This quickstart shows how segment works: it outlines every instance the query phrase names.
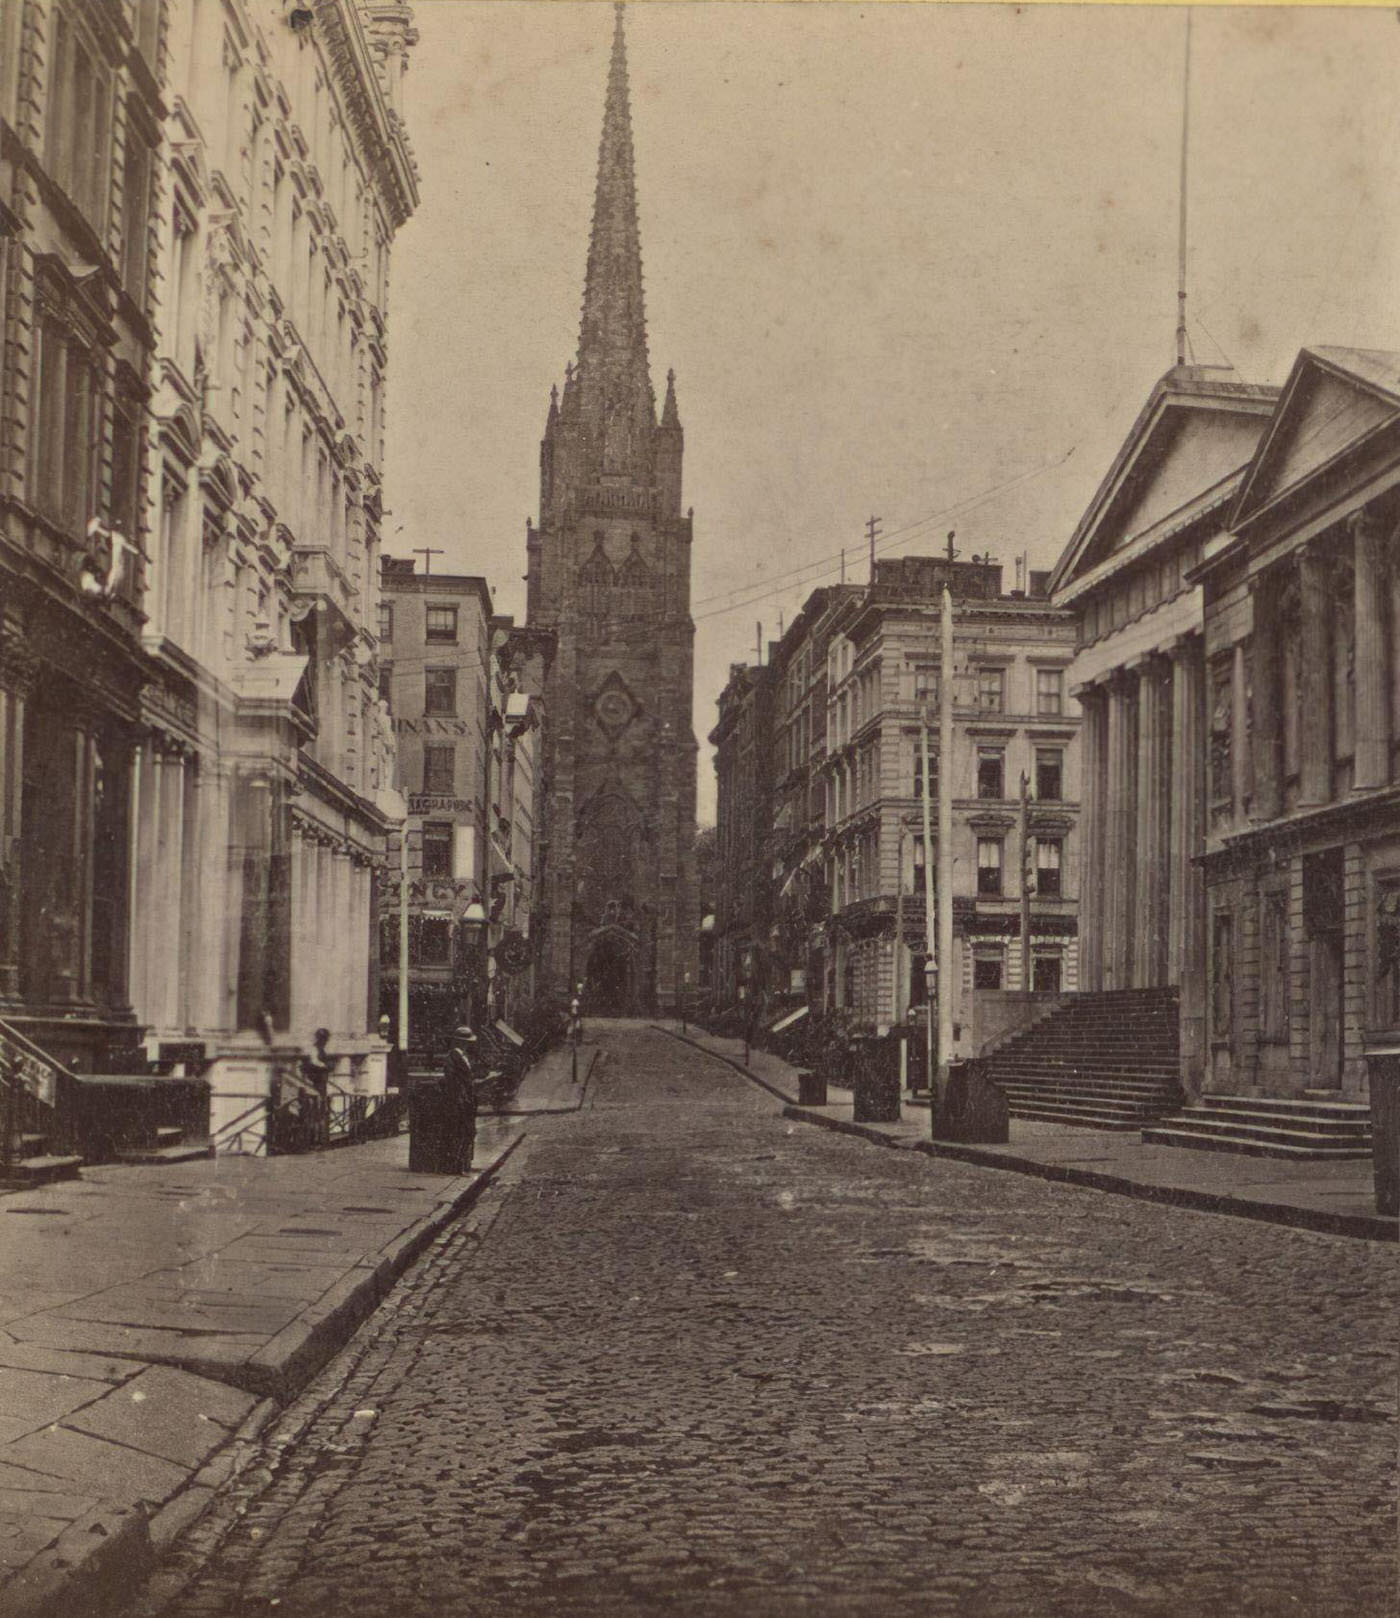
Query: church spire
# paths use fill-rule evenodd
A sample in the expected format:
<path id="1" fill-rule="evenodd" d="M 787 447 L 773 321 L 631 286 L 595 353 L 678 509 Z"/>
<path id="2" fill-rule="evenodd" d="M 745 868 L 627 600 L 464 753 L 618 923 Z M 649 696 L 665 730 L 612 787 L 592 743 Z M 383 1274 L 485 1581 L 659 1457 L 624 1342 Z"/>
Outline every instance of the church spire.
<path id="1" fill-rule="evenodd" d="M 639 472 L 638 456 L 644 453 L 657 420 L 648 363 L 623 11 L 619 3 L 616 16 L 598 165 L 592 230 L 589 245 L 578 354 L 579 412 L 588 429 L 597 434 L 605 472 Z"/>

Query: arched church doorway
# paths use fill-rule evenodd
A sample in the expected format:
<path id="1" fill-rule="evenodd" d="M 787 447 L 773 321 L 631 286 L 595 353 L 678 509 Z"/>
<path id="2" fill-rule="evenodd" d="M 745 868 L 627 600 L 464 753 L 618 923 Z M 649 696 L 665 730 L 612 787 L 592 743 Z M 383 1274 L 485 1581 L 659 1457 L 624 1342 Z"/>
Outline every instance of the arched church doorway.
<path id="1" fill-rule="evenodd" d="M 598 1016 L 626 1016 L 637 1012 L 637 937 L 621 927 L 601 928 L 591 939 L 586 970 L 586 1012 Z"/>

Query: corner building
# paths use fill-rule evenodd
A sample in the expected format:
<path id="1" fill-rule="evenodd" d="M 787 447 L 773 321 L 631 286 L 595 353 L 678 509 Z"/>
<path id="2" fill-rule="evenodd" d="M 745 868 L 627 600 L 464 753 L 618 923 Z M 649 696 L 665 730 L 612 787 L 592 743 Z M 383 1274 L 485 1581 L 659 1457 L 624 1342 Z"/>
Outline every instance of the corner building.
<path id="1" fill-rule="evenodd" d="M 675 1009 L 696 952 L 697 921 L 694 864 L 696 745 L 692 729 L 693 629 L 689 608 L 692 523 L 681 507 L 682 432 L 672 374 L 658 421 L 648 361 L 624 36 L 619 6 L 611 58 L 577 362 L 567 368 L 562 395 L 553 391 L 541 448 L 540 526 L 528 528 L 528 622 L 557 635 L 557 652 L 546 683 L 544 927 L 541 989 L 558 994 L 583 981 L 587 1010 L 619 1015 Z"/>

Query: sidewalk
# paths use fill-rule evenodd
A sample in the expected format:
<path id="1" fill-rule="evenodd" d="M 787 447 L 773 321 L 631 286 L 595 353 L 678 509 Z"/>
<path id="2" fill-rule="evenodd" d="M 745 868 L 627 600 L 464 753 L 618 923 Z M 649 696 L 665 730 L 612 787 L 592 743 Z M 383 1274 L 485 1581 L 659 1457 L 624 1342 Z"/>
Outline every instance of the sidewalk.
<path id="1" fill-rule="evenodd" d="M 587 1088 L 572 1083 L 568 1051 L 553 1051 L 527 1074 L 510 1115 L 481 1118 L 473 1174 L 456 1178 L 408 1173 L 408 1135 L 306 1156 L 207 1159 L 167 1166 L 105 1165 L 87 1168 L 79 1179 L 0 1197 L 0 1616 L 86 1611 L 105 1577 L 131 1585 L 156 1553 L 197 1520 L 268 1420 L 339 1350 L 417 1254 L 479 1194 L 526 1134 L 530 1116 L 577 1108 Z"/>
<path id="2" fill-rule="evenodd" d="M 752 1051 L 745 1068 L 743 1040 L 715 1037 L 691 1026 L 686 1037 L 691 1044 L 722 1059 L 775 1095 L 788 1117 L 894 1147 L 1154 1201 L 1364 1239 L 1397 1241 L 1397 1219 L 1376 1214 L 1371 1160 L 1300 1162 L 1144 1144 L 1136 1132 L 1101 1131 L 1012 1118 L 1006 1145 L 969 1145 L 931 1142 L 928 1107 L 905 1104 L 903 1121 L 897 1124 L 854 1123 L 852 1091 L 829 1085 L 826 1108 L 797 1106 L 795 1068 L 770 1052 Z M 657 1024 L 681 1039 L 679 1022 Z"/>

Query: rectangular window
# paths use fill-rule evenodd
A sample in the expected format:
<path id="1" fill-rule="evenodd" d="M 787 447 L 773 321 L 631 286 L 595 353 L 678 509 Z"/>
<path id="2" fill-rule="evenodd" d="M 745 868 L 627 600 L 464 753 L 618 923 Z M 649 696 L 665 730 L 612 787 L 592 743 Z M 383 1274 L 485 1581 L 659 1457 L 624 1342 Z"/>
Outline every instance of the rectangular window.
<path id="1" fill-rule="evenodd" d="M 429 823 L 424 825 L 422 835 L 422 874 L 425 879 L 450 879 L 452 872 L 452 845 L 453 829 L 450 823 Z"/>
<path id="2" fill-rule="evenodd" d="M 388 602 L 381 602 L 378 607 L 378 638 L 381 643 L 392 641 L 394 630 L 394 609 L 392 604 Z"/>
<path id="3" fill-rule="evenodd" d="M 110 82 L 108 74 L 63 10 L 54 12 L 50 66 L 48 120 L 45 141 L 45 163 L 51 175 L 100 235 L 105 226 L 111 115 Z"/>
<path id="4" fill-rule="evenodd" d="M 136 0 L 136 40 L 138 48 L 154 75 L 157 66 L 161 13 L 161 0 Z"/>
<path id="5" fill-rule="evenodd" d="M 129 117 L 123 173 L 122 222 L 122 279 L 126 291 L 139 308 L 145 308 L 148 257 L 151 156 L 150 150 L 140 137 L 138 128 Z"/>
<path id="6" fill-rule="evenodd" d="M 419 952 L 419 963 L 426 966 L 447 966 L 451 964 L 451 923 L 447 919 L 424 917 L 420 922 L 418 930 Z"/>
<path id="7" fill-rule="evenodd" d="M 456 668 L 430 668 L 425 671 L 424 714 L 428 716 L 453 716 L 456 712 Z"/>
<path id="8" fill-rule="evenodd" d="M 977 676 L 978 708 L 984 712 L 1002 712 L 1004 707 L 1005 679 L 1005 670 L 998 668 L 983 668 L 978 671 Z"/>
<path id="9" fill-rule="evenodd" d="M 1063 671 L 1057 668 L 1051 669 L 1041 668 L 1036 671 L 1036 710 L 1039 715 L 1048 716 L 1060 716 L 1063 710 Z"/>
<path id="10" fill-rule="evenodd" d="M 921 742 L 916 740 L 914 745 L 913 766 L 913 796 L 917 799 L 922 799 L 924 792 L 923 765 L 923 750 Z M 939 770 L 939 755 L 934 749 L 929 751 L 929 790 L 931 799 L 936 799 L 938 790 Z"/>
<path id="11" fill-rule="evenodd" d="M 1002 861 L 1003 845 L 999 838 L 977 839 L 977 892 L 983 896 L 1000 896 L 1002 892 Z"/>
<path id="12" fill-rule="evenodd" d="M 141 513 L 140 509 L 141 469 L 140 403 L 135 398 L 119 395 L 113 413 L 113 437 L 111 519 L 114 526 L 134 545 L 140 545 Z M 127 578 L 133 577 L 132 558 L 127 557 Z"/>
<path id="13" fill-rule="evenodd" d="M 1060 993 L 1062 986 L 1062 960 L 1060 954 L 1037 954 L 1032 960 L 1032 989 L 1037 992 Z"/>
<path id="14" fill-rule="evenodd" d="M 1004 794 L 1004 756 L 1000 749 L 978 749 L 978 798 L 1002 800 Z"/>
<path id="15" fill-rule="evenodd" d="M 1037 748 L 1035 753 L 1036 781 L 1035 793 L 1038 800 L 1059 801 L 1063 796 L 1063 754 L 1060 748 Z"/>
<path id="16" fill-rule="evenodd" d="M 454 606 L 428 606 L 426 613 L 426 639 L 431 642 L 456 643 L 458 638 L 458 609 Z"/>
<path id="17" fill-rule="evenodd" d="M 35 502 L 46 517 L 75 531 L 83 527 L 91 516 L 98 434 L 97 380 L 94 359 L 73 333 L 46 314 L 40 318 L 36 357 L 38 431 L 32 436 L 31 487 Z"/>
<path id="18" fill-rule="evenodd" d="M 392 704 L 392 665 L 385 664 L 380 666 L 378 673 L 378 699 L 387 704 Z"/>
<path id="19" fill-rule="evenodd" d="M 979 953 L 973 959 L 974 988 L 981 990 L 1001 990 L 1003 981 L 1003 959 L 1001 954 Z"/>
<path id="20" fill-rule="evenodd" d="M 1039 896 L 1060 897 L 1062 892 L 1062 842 L 1058 839 L 1042 839 L 1036 841 L 1036 891 Z"/>
<path id="21" fill-rule="evenodd" d="M 422 789 L 425 795 L 452 796 L 455 791 L 455 747 L 451 744 L 429 744 L 424 746 L 423 755 Z"/>
<path id="22" fill-rule="evenodd" d="M 913 670 L 913 693 L 915 704 L 932 707 L 937 705 L 939 698 L 939 672 L 936 666 L 926 665 L 916 665 Z"/>

